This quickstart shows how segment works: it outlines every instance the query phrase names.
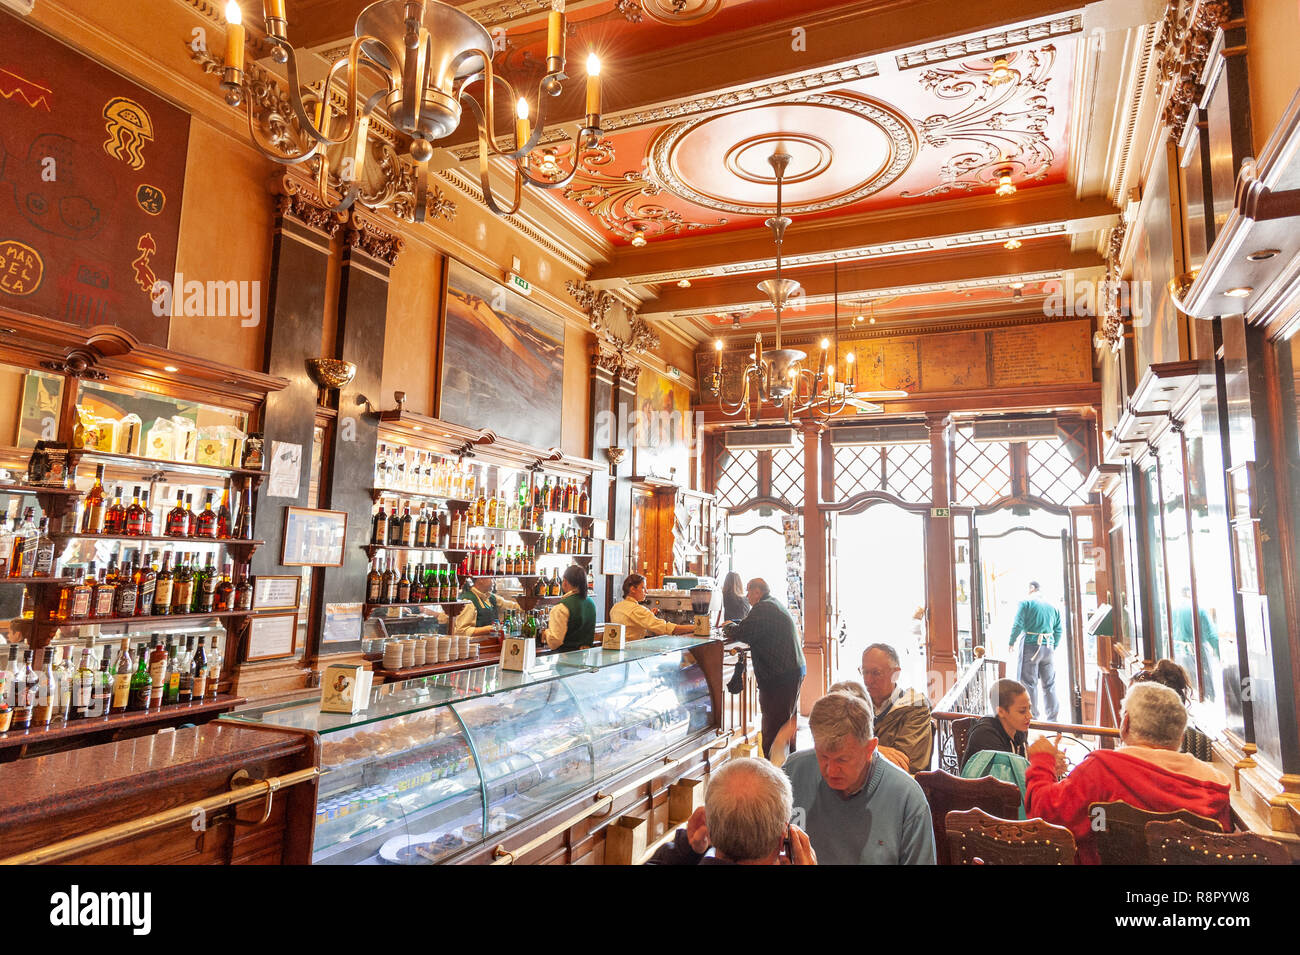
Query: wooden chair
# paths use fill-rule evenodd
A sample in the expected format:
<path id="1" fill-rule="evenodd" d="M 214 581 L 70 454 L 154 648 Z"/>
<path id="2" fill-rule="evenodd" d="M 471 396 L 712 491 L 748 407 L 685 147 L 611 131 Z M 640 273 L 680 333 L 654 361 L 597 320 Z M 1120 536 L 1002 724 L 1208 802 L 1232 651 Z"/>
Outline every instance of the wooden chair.
<path id="1" fill-rule="evenodd" d="M 968 780 L 942 771 L 919 772 L 914 777 L 925 793 L 929 805 L 934 833 L 938 865 L 952 865 L 946 833 L 945 822 L 949 812 L 973 809 L 981 809 L 996 817 L 1015 818 L 1019 813 L 1021 795 L 1017 785 L 988 776 Z"/>
<path id="2" fill-rule="evenodd" d="M 966 748 L 971 730 L 978 719 L 977 717 L 968 717 L 960 719 L 953 720 L 951 727 L 954 748 L 959 768 L 964 764 Z"/>
<path id="3" fill-rule="evenodd" d="M 952 864 L 959 865 L 983 864 L 1004 865 L 1074 865 L 1076 846 L 1069 829 L 1047 823 L 1041 819 L 1013 820 L 992 817 L 978 808 L 964 812 L 955 811 L 948 814 L 945 825 Z"/>
<path id="4" fill-rule="evenodd" d="M 1289 865 L 1291 861 L 1289 850 L 1280 842 L 1248 832 L 1238 832 L 1229 834 L 1205 832 L 1179 820 L 1165 822 L 1151 822 L 1146 825 L 1145 830 L 1149 858 L 1153 864 L 1200 865 Z"/>
<path id="5" fill-rule="evenodd" d="M 1089 819 L 1096 819 L 1098 812 L 1102 813 L 1100 826 L 1095 829 L 1093 838 L 1102 865 L 1152 865 L 1149 855 L 1145 828 L 1148 823 L 1180 820 L 1199 830 L 1217 833 L 1223 832 L 1217 820 L 1200 816 L 1188 810 L 1159 813 L 1139 809 L 1121 801 L 1089 804 Z"/>

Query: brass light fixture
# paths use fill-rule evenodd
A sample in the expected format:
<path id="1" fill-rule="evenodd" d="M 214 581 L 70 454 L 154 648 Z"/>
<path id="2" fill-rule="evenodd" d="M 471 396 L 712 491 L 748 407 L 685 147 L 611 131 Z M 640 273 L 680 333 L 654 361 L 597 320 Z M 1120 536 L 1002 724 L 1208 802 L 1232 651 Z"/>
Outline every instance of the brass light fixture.
<path id="1" fill-rule="evenodd" d="M 351 382 L 357 371 L 357 367 L 354 362 L 330 358 L 312 358 L 305 361 L 309 376 L 318 387 L 328 389 L 334 389 L 339 388 Z"/>
<path id="2" fill-rule="evenodd" d="M 1017 189 L 1012 179 L 1013 169 L 1011 166 L 1003 166 L 997 172 L 997 186 L 995 190 L 995 194 L 1000 197 L 1008 197 L 1016 193 Z"/>
<path id="3" fill-rule="evenodd" d="M 1013 237 L 1006 241 L 1003 246 L 1007 251 L 1013 251 L 1021 247 L 1022 243 L 1018 239 Z"/>
<path id="4" fill-rule="evenodd" d="M 600 62 L 593 53 L 588 59 L 586 117 L 573 139 L 573 169 L 563 173 L 552 152 L 542 163 L 542 179 L 529 172 L 528 155 L 537 146 L 546 123 L 546 99 L 560 96 L 566 78 L 564 0 L 552 0 L 548 20 L 546 68 L 537 90 L 536 127 L 529 127 L 529 102 L 517 96 L 511 84 L 492 70 L 493 40 L 485 28 L 462 10 L 436 0 L 377 0 L 359 13 L 347 55 L 335 62 L 321 84 L 306 85 L 299 72 L 299 54 L 288 41 L 285 0 L 263 0 L 266 37 L 273 61 L 287 65 L 289 104 L 305 136 L 311 141 L 310 149 L 285 149 L 258 136 L 251 97 L 247 105 L 250 138 L 263 155 L 286 166 L 315 161 L 321 197 L 338 195 L 334 209 L 341 212 L 356 203 L 375 209 L 395 202 L 393 195 L 366 194 L 367 170 L 393 160 L 390 150 L 380 157 L 373 153 L 368 135 L 371 122 L 381 114 L 400 133 L 410 138 L 409 155 L 416 165 L 414 218 L 424 220 L 428 194 L 428 165 L 434 154 L 434 144 L 455 132 L 467 107 L 478 129 L 478 173 L 485 204 L 497 215 L 511 215 L 519 209 L 523 184 L 547 189 L 565 186 L 577 171 L 579 150 L 600 141 Z M 244 30 L 240 5 L 234 0 L 227 4 L 227 48 L 221 84 L 229 104 L 237 107 L 244 99 Z M 498 149 L 494 98 L 499 84 L 517 105 L 514 145 Z M 513 197 L 509 205 L 497 201 L 490 184 L 489 167 L 493 157 L 512 161 Z M 364 100 L 359 92 L 362 72 L 378 88 Z M 331 193 L 330 167 L 337 162 L 339 188 Z M 481 100 L 467 91 L 482 80 Z"/>
<path id="5" fill-rule="evenodd" d="M 993 63 L 993 67 L 988 78 L 988 84 L 995 86 L 1002 85 L 1012 81 L 1016 75 L 1015 71 L 1011 70 L 1009 66 L 1009 60 L 1005 57 L 998 57 Z"/>

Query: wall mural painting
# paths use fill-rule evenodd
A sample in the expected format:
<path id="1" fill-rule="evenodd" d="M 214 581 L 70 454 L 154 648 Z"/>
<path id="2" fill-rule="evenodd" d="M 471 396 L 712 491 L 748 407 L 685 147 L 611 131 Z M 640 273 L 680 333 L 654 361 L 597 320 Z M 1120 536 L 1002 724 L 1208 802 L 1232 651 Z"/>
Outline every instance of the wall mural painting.
<path id="1" fill-rule="evenodd" d="M 643 369 L 638 377 L 635 415 L 636 455 L 634 470 L 638 475 L 657 477 L 689 485 L 691 426 L 690 391 L 683 385 L 649 369 Z"/>
<path id="2" fill-rule="evenodd" d="M 544 449 L 560 446 L 563 379 L 563 322 L 528 299 L 454 261 L 449 269 L 441 395 L 440 416 L 451 422 L 482 429 Z"/>
<path id="3" fill-rule="evenodd" d="M 117 324 L 148 344 L 167 345 L 169 318 L 154 314 L 155 281 L 173 280 L 190 116 L 29 26 L 0 13 L 0 307 L 81 326 Z"/>

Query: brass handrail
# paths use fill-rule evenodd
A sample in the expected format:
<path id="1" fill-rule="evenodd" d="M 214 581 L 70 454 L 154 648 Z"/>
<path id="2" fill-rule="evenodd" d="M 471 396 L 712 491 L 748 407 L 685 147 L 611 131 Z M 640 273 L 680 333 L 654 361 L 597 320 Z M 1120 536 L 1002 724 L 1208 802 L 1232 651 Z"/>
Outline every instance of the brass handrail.
<path id="1" fill-rule="evenodd" d="M 320 769 L 313 767 L 274 777 L 238 784 L 232 779 L 232 791 L 185 804 L 109 827 L 2 859 L 0 865 L 21 865 L 44 864 L 154 830 L 228 807 L 266 797 L 266 808 L 262 821 L 269 817 L 273 794 L 278 790 L 313 780 L 320 775 Z"/>
<path id="2" fill-rule="evenodd" d="M 688 760 L 706 750 L 726 748 L 733 734 L 731 730 L 719 733 L 714 738 L 675 758 L 665 757 L 665 763 L 644 773 L 610 793 L 595 792 L 593 804 L 574 814 L 518 848 L 509 851 L 502 843 L 494 847 L 492 865 L 513 865 L 517 859 L 565 831 L 573 825 L 603 809 L 609 813 L 619 797 L 660 776 L 671 774 Z"/>
<path id="3" fill-rule="evenodd" d="M 1030 728 L 1052 733 L 1059 732 L 1065 734 L 1093 736 L 1118 739 L 1120 734 L 1118 728 L 1079 724 L 1072 724 L 1041 721 L 1031 721 Z M 932 718 L 939 721 L 950 721 L 967 718 L 979 718 L 979 714 L 935 710 L 931 714 Z"/>

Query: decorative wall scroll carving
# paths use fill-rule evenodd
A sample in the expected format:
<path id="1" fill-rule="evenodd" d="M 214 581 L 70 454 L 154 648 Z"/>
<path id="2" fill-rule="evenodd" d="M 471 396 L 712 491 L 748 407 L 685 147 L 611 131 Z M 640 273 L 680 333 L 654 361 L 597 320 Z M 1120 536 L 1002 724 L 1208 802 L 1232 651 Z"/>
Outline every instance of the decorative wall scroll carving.
<path id="1" fill-rule="evenodd" d="M 345 237 L 346 242 L 351 246 L 374 258 L 384 262 L 390 266 L 394 265 L 398 256 L 404 247 L 404 241 L 398 236 L 380 227 L 370 215 L 354 210 L 349 217 Z"/>
<path id="2" fill-rule="evenodd" d="M 1230 18 L 1229 2 L 1221 0 L 1171 0 L 1165 14 L 1155 46 L 1161 83 L 1171 85 L 1162 118 L 1175 142 L 1180 140 L 1189 117 L 1201 93 L 1198 79 L 1203 69 L 1218 28 Z"/>
<path id="3" fill-rule="evenodd" d="M 569 280 L 565 287 L 588 317 L 589 326 L 595 334 L 597 342 L 597 352 L 593 357 L 593 364 L 635 382 L 639 367 L 634 358 L 658 347 L 661 343 L 660 337 L 643 317 L 629 310 L 629 327 L 622 336 L 613 328 L 610 313 L 616 307 L 626 307 L 609 291 L 595 289 L 583 283 Z"/>
<path id="4" fill-rule="evenodd" d="M 1100 334 L 1113 353 L 1121 350 L 1123 339 L 1123 317 L 1120 313 L 1119 303 L 1120 277 L 1122 273 L 1121 254 L 1128 223 L 1123 219 L 1111 230 L 1106 255 L 1106 274 L 1104 291 L 1103 318 Z"/>
<path id="5" fill-rule="evenodd" d="M 615 8 L 628 22 L 635 23 L 640 23 L 643 19 L 641 5 L 635 0 L 617 0 Z"/>
<path id="6" fill-rule="evenodd" d="M 992 64 L 929 69 L 920 74 L 920 84 L 943 100 L 971 97 L 965 107 L 953 114 L 933 114 L 918 123 L 922 146 L 943 147 L 955 142 L 969 143 L 973 148 L 950 157 L 939 170 L 940 184 L 922 192 L 902 192 L 904 198 L 926 197 L 960 190 L 969 191 L 990 186 L 1002 167 L 1010 166 L 1017 181 L 1046 179 L 1055 155 L 1047 141 L 1046 124 L 1055 111 L 1046 94 L 1056 57 L 1056 47 L 1049 45 L 1007 57 L 1016 80 L 998 85 L 991 82 Z"/>
<path id="7" fill-rule="evenodd" d="M 86 380 L 106 380 L 109 375 L 94 368 L 100 357 L 97 353 L 89 349 L 82 349 L 76 348 L 68 351 L 63 360 L 44 360 L 40 362 L 41 367 L 76 378 Z"/>
<path id="8" fill-rule="evenodd" d="M 317 192 L 287 173 L 281 177 L 276 185 L 276 210 L 279 217 L 292 219 L 331 238 L 335 237 L 345 222 L 345 216 L 322 203 Z"/>
<path id="9" fill-rule="evenodd" d="M 564 197 L 581 205 L 598 218 L 611 233 L 630 241 L 639 231 L 646 236 L 676 234 L 708 227 L 713 224 L 686 220 L 680 212 L 646 200 L 659 195 L 663 188 L 648 178 L 639 170 L 628 171 L 621 176 L 610 175 L 602 170 L 615 162 L 614 145 L 609 139 L 604 139 L 595 146 L 582 149 L 578 157 L 579 170 L 568 187 L 563 190 Z M 724 217 L 716 224 L 727 224 Z"/>

